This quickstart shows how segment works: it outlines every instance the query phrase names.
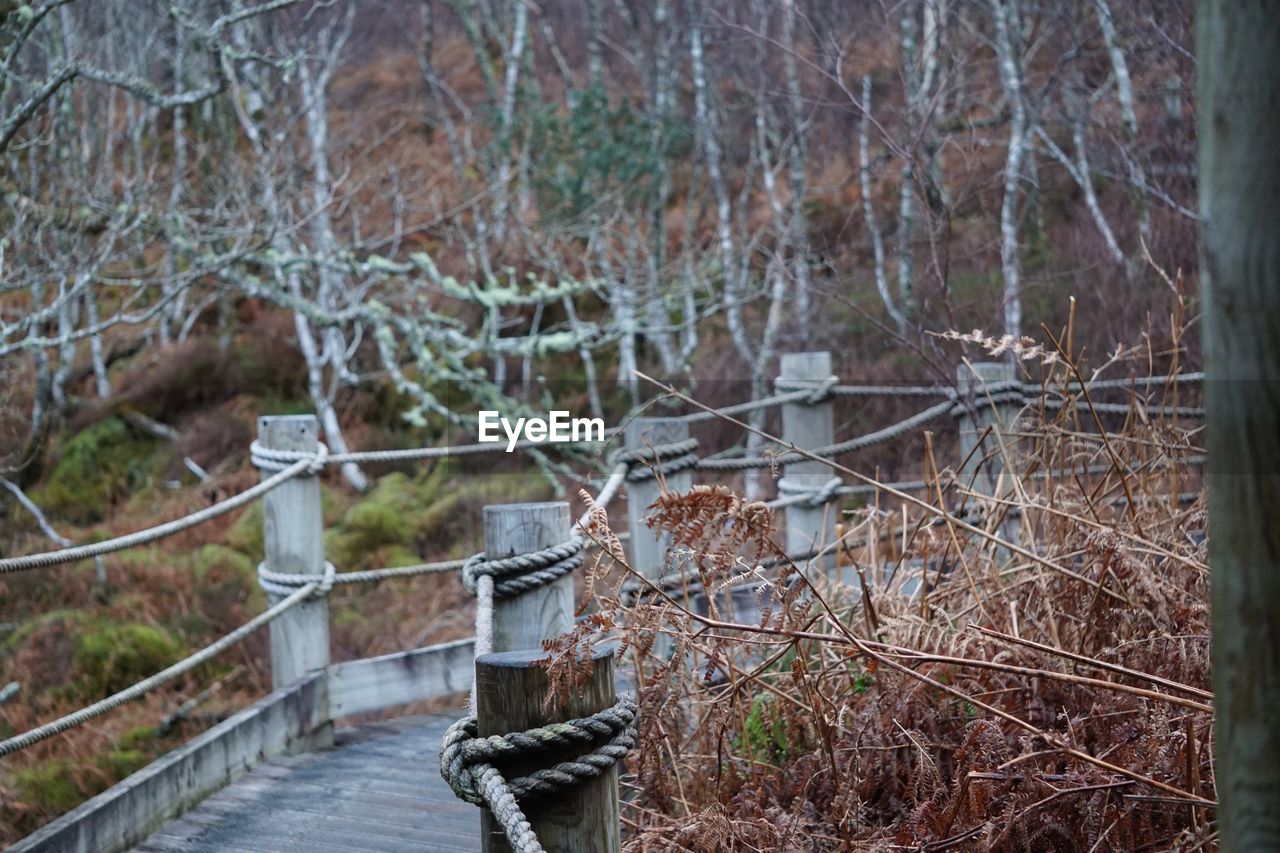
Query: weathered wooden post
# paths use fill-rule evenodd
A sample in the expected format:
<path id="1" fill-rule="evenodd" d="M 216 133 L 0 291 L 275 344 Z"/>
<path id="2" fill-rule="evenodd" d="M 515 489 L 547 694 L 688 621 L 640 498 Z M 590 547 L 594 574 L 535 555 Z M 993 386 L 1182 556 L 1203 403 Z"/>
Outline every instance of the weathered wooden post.
<path id="1" fill-rule="evenodd" d="M 480 656 L 476 663 L 477 724 L 479 737 L 502 735 L 567 720 L 585 718 L 615 704 L 613 653 L 609 649 L 594 652 L 590 681 L 553 707 L 545 707 L 549 686 L 547 670 L 537 662 L 546 656 L 539 648 Z M 616 765 L 600 775 L 557 793 L 524 801 L 520 807 L 547 853 L 616 853 L 620 848 L 620 829 L 618 773 Z M 501 827 L 487 808 L 482 811 L 482 852 L 487 853 L 509 853 L 511 848 Z M 531 765 L 506 767 L 508 779 L 536 768 L 571 759 L 591 749 L 590 745 L 578 751 L 538 756 Z"/>
<path id="2" fill-rule="evenodd" d="M 1014 494 L 1012 478 L 1018 476 L 1017 439 L 1012 434 L 1020 404 L 1016 396 L 1011 397 L 1011 387 L 1017 380 L 1016 366 L 1007 362 L 981 362 L 957 367 L 957 386 L 961 405 L 958 427 L 960 460 L 958 473 L 960 486 L 984 497 L 1007 498 Z M 979 518 L 992 513 L 1002 516 L 998 534 L 1005 540 L 1016 541 L 1020 538 L 1018 513 L 1012 509 L 1004 510 L 979 498 L 977 505 L 968 504 L 969 512 Z M 1003 564 L 1011 558 L 1011 551 L 999 545 L 993 553 L 997 562 Z"/>
<path id="3" fill-rule="evenodd" d="M 645 577 L 655 581 L 666 572 L 666 559 L 670 544 L 670 535 L 650 529 L 644 522 L 646 510 L 659 496 L 661 490 L 656 477 L 627 482 L 628 521 L 630 534 L 632 567 Z M 637 418 L 627 425 L 625 432 L 625 446 L 628 451 L 643 456 L 644 460 L 653 465 L 654 459 L 648 448 L 689 439 L 689 426 L 687 422 L 674 418 Z M 692 471 L 687 469 L 664 476 L 668 490 L 677 493 L 687 492 L 692 486 Z"/>
<path id="4" fill-rule="evenodd" d="M 788 554 L 801 554 L 827 546 L 836 539 L 837 506 L 833 501 L 814 507 L 793 504 L 785 509 L 785 544 Z M 800 449 L 812 450 L 834 444 L 834 408 L 830 399 L 816 403 L 800 402 L 784 404 L 782 408 L 782 438 Z M 781 355 L 779 377 L 786 391 L 812 386 L 817 391 L 833 375 L 831 354 L 827 352 L 808 352 Z M 783 465 L 783 477 L 779 482 L 780 496 L 819 491 L 835 477 L 833 469 L 819 462 L 807 459 Z M 834 553 L 818 561 L 807 561 L 801 565 L 834 566 Z"/>
<path id="5" fill-rule="evenodd" d="M 957 388 L 962 406 L 958 420 L 960 465 L 958 473 L 961 485 L 985 496 L 1002 496 L 1008 493 L 1011 482 L 1009 478 L 1017 474 L 1016 441 L 1011 434 L 1019 407 L 1018 401 L 1009 399 L 1009 386 L 1017 381 L 1016 366 L 1006 362 L 981 362 L 970 364 L 962 364 L 957 367 Z M 1014 466 L 1005 477 L 1006 461 Z"/>
<path id="6" fill-rule="evenodd" d="M 1280 662 L 1277 615 L 1280 611 L 1280 447 L 1280 386 L 1280 239 L 1275 220 L 1280 198 L 1280 112 L 1275 101 L 1280 90 L 1280 19 L 1274 4 L 1224 0 L 1197 4 L 1199 195 L 1206 418 L 1207 478 L 1212 536 L 1208 540 L 1212 610 L 1212 666 L 1215 718 L 1214 784 L 1190 792 L 1220 799 L 1216 814 L 1222 851 L 1280 850 Z"/>
<path id="7" fill-rule="evenodd" d="M 516 596 L 496 598 L 493 608 L 493 652 L 502 652 L 526 649 L 540 649 L 542 640 L 556 637 L 572 628 L 574 608 L 574 577 L 570 574 Z M 484 510 L 484 546 L 487 559 L 494 560 L 537 551 L 567 542 L 571 532 L 570 509 L 567 501 L 488 505 Z"/>
<path id="8" fill-rule="evenodd" d="M 320 479 L 317 475 L 303 474 L 280 485 L 263 496 L 263 530 L 266 567 L 272 572 L 322 576 L 325 571 L 323 548 L 323 520 Z M 284 613 L 270 624 L 270 649 L 273 686 L 279 688 L 291 684 L 309 672 L 327 667 L 330 662 L 328 603 L 324 596 L 315 596 Z M 259 419 L 258 441 L 264 449 L 315 453 L 318 449 L 318 420 L 312 415 L 266 416 Z M 332 737 L 332 727 L 326 723 L 316 729 L 315 739 L 321 743 Z M 270 477 L 275 471 L 262 470 L 262 479 Z M 281 597 L 268 593 L 272 605 Z M 321 718 L 328 720 L 327 706 Z"/>

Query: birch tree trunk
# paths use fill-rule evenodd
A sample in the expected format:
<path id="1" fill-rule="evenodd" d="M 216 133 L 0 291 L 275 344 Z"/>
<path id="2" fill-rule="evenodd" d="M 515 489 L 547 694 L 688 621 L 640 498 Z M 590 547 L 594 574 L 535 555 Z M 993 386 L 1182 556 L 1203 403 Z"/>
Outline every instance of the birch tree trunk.
<path id="1" fill-rule="evenodd" d="M 302 96 L 306 104 L 306 121 L 311 158 L 313 212 L 310 225 L 314 247 L 327 258 L 338 255 L 338 245 L 333 232 L 330 211 L 334 187 L 328 163 L 328 125 L 327 88 L 339 54 L 348 37 L 342 32 L 330 48 L 330 59 L 314 77 L 305 62 L 298 67 Z M 346 372 L 346 342 L 339 328 L 331 327 L 325 330 L 323 351 L 318 354 L 310 323 L 299 313 L 295 312 L 299 341 L 307 361 L 312 396 L 331 450 L 337 454 L 349 451 L 334 406 L 334 399 Z M 319 285 L 316 300 L 323 309 L 334 309 L 337 292 L 342 286 L 339 275 L 327 265 L 322 265 L 317 272 Z M 357 490 L 364 491 L 369 487 L 368 479 L 355 463 L 345 463 L 341 467 L 344 478 Z M 323 369 L 327 362 L 331 373 L 328 388 L 324 384 Z"/>
<path id="2" fill-rule="evenodd" d="M 1280 79 L 1280 21 L 1273 4 L 1233 0 L 1201 1 L 1198 9 L 1199 139 L 1200 211 L 1203 218 L 1202 268 L 1211 534 L 1209 540 L 1212 592 L 1213 672 L 1219 833 L 1223 851 L 1280 850 L 1280 594 L 1280 445 L 1280 230 L 1275 222 L 1280 203 Z"/>
<path id="3" fill-rule="evenodd" d="M 859 128 L 859 176 L 865 226 L 872 242 L 873 254 L 873 274 L 877 290 L 888 314 L 900 333 L 906 332 L 907 319 L 898 308 L 889 289 L 885 267 L 885 255 L 882 235 L 875 212 L 871 186 L 871 173 L 869 145 L 869 131 L 872 84 L 870 74 L 862 77 L 862 98 Z"/>
<path id="4" fill-rule="evenodd" d="M 714 107 L 710 101 L 710 89 L 704 55 L 704 38 L 701 20 L 702 6 L 694 0 L 688 0 L 690 63 L 694 97 L 694 118 L 696 133 L 702 147 L 708 181 L 715 201 L 717 241 L 724 283 L 723 288 L 726 321 L 735 347 L 744 361 L 750 364 L 754 361 L 754 348 L 750 342 L 743 313 L 744 283 L 738 273 L 739 265 L 732 223 L 732 205 L 722 169 L 722 156 Z"/>
<path id="5" fill-rule="evenodd" d="M 1011 110 L 1000 221 L 1001 239 L 1001 262 L 1003 278 L 1003 299 L 1004 333 L 1016 339 L 1021 337 L 1022 324 L 1021 275 L 1019 239 L 1018 199 L 1023 157 L 1025 152 L 1027 131 L 1026 105 L 1022 88 L 1021 61 L 1013 34 L 1018 25 L 1016 0 L 991 0 L 995 23 L 997 59 L 1001 79 Z"/>
<path id="6" fill-rule="evenodd" d="M 1096 12 L 1114 72 L 1117 97 L 1121 110 L 1125 135 L 1124 156 L 1132 185 L 1131 196 L 1135 204 L 1140 236 L 1149 243 L 1151 239 L 1151 223 L 1149 206 L 1147 202 L 1146 177 L 1135 148 L 1139 127 L 1131 76 L 1110 6 L 1106 0 L 1094 0 Z"/>

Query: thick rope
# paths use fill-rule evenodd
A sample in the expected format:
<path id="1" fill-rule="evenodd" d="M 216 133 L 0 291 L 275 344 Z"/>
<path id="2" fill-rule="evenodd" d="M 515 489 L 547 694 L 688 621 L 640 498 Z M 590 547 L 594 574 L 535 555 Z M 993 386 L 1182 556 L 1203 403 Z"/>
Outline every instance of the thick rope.
<path id="1" fill-rule="evenodd" d="M 868 385 L 836 385 L 831 389 L 832 395 L 848 397 L 882 397 L 905 398 L 950 397 L 955 393 L 952 388 L 945 386 L 890 386 Z"/>
<path id="2" fill-rule="evenodd" d="M 300 460 L 279 471 L 269 478 L 239 494 L 185 517 L 144 530 L 96 543 L 40 554 L 0 559 L 0 574 L 68 563 L 119 551 L 156 541 L 191 528 L 243 506 L 299 475 L 307 473 L 310 469 L 310 460 Z"/>
<path id="3" fill-rule="evenodd" d="M 307 462 L 306 473 L 313 475 L 321 473 L 325 465 L 333 462 L 326 445 L 318 442 L 316 452 L 282 450 L 264 447 L 255 439 L 250 446 L 250 459 L 252 464 L 261 470 L 270 471 L 281 471 L 298 462 Z"/>
<path id="4" fill-rule="evenodd" d="M 722 416 L 732 416 L 748 413 L 760 409 L 771 408 L 789 403 L 802 402 L 810 396 L 812 390 L 807 389 L 780 394 L 777 394 L 755 400 L 727 406 L 712 410 L 701 410 L 673 418 L 684 423 L 695 423 L 715 420 Z"/>
<path id="5" fill-rule="evenodd" d="M 699 459 L 696 453 L 698 442 L 696 438 L 689 438 L 673 442 L 619 451 L 610 458 L 613 465 L 628 465 L 626 479 L 630 482 L 639 482 L 693 468 L 697 465 Z"/>
<path id="6" fill-rule="evenodd" d="M 580 567 L 583 562 L 583 538 L 576 532 L 565 542 L 536 551 L 493 560 L 488 559 L 484 553 L 478 553 L 467 559 L 462 566 L 462 580 L 465 588 L 474 594 L 477 590 L 478 579 L 482 576 L 490 577 L 494 584 L 493 595 L 495 599 L 514 597 L 554 581 Z"/>
<path id="7" fill-rule="evenodd" d="M 785 506 L 798 506 L 809 509 L 817 509 L 828 503 L 839 500 L 842 482 L 839 477 L 834 477 L 816 488 L 811 486 L 798 484 L 786 477 L 781 477 L 777 483 L 780 499 L 786 501 Z"/>
<path id="8" fill-rule="evenodd" d="M 1090 390 L 1125 389 L 1140 387 L 1162 386 L 1168 383 L 1179 385 L 1189 385 L 1203 383 L 1204 372 L 1190 372 L 1172 375 L 1157 375 L 1129 378 L 1122 378 L 1086 381 L 1086 387 Z M 1039 395 L 1044 389 L 1039 385 L 1026 385 L 1026 390 L 1033 396 Z M 1080 382 L 1072 380 L 1066 386 L 1068 390 L 1077 390 L 1081 388 Z"/>
<path id="9" fill-rule="evenodd" d="M 442 740 L 440 755 L 441 775 L 457 796 L 467 802 L 488 807 L 503 828 L 513 850 L 519 853 L 543 853 L 543 849 L 520 807 L 518 800 L 557 793 L 602 775 L 624 759 L 635 743 L 637 707 L 634 698 L 621 695 L 613 706 L 587 717 L 502 735 L 479 738 L 477 717 L 468 715 L 450 727 Z M 594 745 L 589 752 L 522 776 L 506 779 L 496 764 Z"/>
<path id="10" fill-rule="evenodd" d="M 806 405 L 816 405 L 830 400 L 839 380 L 833 375 L 820 380 L 804 380 L 780 377 L 774 380 L 775 389 L 790 391 L 808 391 L 807 395 L 797 402 Z"/>
<path id="11" fill-rule="evenodd" d="M 912 416 L 880 430 L 842 442 L 809 451 L 813 455 L 829 458 L 894 440 L 931 421 L 950 413 L 953 407 L 952 401 L 948 399 Z M 695 467 L 701 470 L 736 471 L 763 468 L 802 461 L 808 457 L 791 451 L 773 456 L 748 456 L 744 457 L 700 460 Z"/>
<path id="12" fill-rule="evenodd" d="M 142 696 L 194 669 L 213 658 L 311 596 L 320 587 L 315 582 L 300 587 L 276 604 L 223 637 L 184 659 L 159 672 L 92 705 L 26 732 L 0 742 L 0 756 L 5 756 L 82 724 L 117 707 Z"/>
<path id="13" fill-rule="evenodd" d="M 376 583 L 385 580 L 456 571 L 462 568 L 466 560 L 454 560 L 416 564 L 405 566 L 336 573 L 331 581 L 335 585 L 362 583 Z"/>
<path id="14" fill-rule="evenodd" d="M 295 591 L 310 584 L 315 586 L 316 594 L 327 594 L 334 584 L 336 573 L 333 565 L 326 560 L 323 565 L 323 571 L 320 575 L 310 574 L 274 572 L 267 567 L 267 563 L 263 561 L 257 567 L 259 585 L 268 593 L 281 597 L 292 595 Z"/>
<path id="15" fill-rule="evenodd" d="M 1051 397 L 1047 397 L 1042 400 L 1044 408 L 1058 410 L 1072 403 L 1081 411 L 1095 411 L 1101 414 L 1128 414 L 1132 412 L 1142 410 L 1150 414 L 1185 417 L 1205 417 L 1206 413 L 1204 408 L 1187 406 L 1166 406 L 1160 403 L 1145 404 L 1139 401 L 1132 403 L 1122 403 L 1088 402 L 1080 399 L 1072 400 Z"/>

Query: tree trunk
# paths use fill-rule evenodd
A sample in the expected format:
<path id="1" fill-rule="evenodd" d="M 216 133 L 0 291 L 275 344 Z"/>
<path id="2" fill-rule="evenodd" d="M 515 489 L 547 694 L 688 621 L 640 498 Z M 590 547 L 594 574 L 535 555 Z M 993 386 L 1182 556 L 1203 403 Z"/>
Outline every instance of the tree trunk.
<path id="1" fill-rule="evenodd" d="M 1203 217 L 1202 265 L 1211 536 L 1209 540 L 1212 588 L 1217 790 L 1222 850 L 1280 850 L 1280 625 L 1280 528 L 1274 521 L 1280 502 L 1280 237 L 1275 220 L 1280 201 L 1280 77 L 1280 18 L 1273 3 L 1201 0 L 1198 11 L 1200 213 Z"/>

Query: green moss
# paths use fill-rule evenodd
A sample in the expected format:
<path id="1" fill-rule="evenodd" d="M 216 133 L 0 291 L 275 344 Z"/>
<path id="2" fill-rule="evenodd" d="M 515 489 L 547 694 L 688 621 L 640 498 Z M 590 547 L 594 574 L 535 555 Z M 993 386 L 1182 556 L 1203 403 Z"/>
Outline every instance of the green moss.
<path id="1" fill-rule="evenodd" d="M 86 616 L 80 611 L 69 609 L 61 609 L 38 615 L 24 622 L 11 633 L 0 648 L 6 657 L 12 656 L 30 641 L 36 633 L 51 626 L 68 627 L 86 621 Z"/>
<path id="2" fill-rule="evenodd" d="M 158 738 L 159 734 L 154 726 L 142 725 L 131 728 L 119 738 L 118 745 L 123 750 L 132 750 Z"/>
<path id="3" fill-rule="evenodd" d="M 93 695 L 105 695 L 122 689 L 169 666 L 183 656 L 183 649 L 178 640 L 165 630 L 151 625 L 133 623 L 129 624 L 99 624 L 78 635 L 72 663 L 81 681 Z"/>
<path id="4" fill-rule="evenodd" d="M 41 811 L 55 813 L 63 812 L 77 805 L 82 800 L 82 794 L 72 779 L 73 767 L 68 759 L 56 759 L 18 772 L 14 778 L 19 800 Z"/>
<path id="5" fill-rule="evenodd" d="M 262 502 L 259 500 L 250 505 L 233 524 L 226 534 L 226 543 L 229 547 L 246 555 L 251 560 L 262 560 L 264 553 L 263 522 Z"/>
<path id="6" fill-rule="evenodd" d="M 107 774 L 113 783 L 137 771 L 149 763 L 150 758 L 144 751 L 133 749 L 121 749 L 108 752 L 98 757 L 95 763 Z"/>
<path id="7" fill-rule="evenodd" d="M 339 520 L 325 530 L 326 555 L 340 571 L 410 564 L 426 559 L 447 559 L 450 547 L 466 548 L 480 527 L 481 509 L 487 503 L 535 500 L 546 496 L 551 489 L 538 475 L 501 477 L 459 475 L 451 465 L 437 464 L 413 477 L 397 472 L 384 475 L 370 491 L 351 506 Z"/>
<path id="8" fill-rule="evenodd" d="M 413 565 L 422 561 L 419 555 L 407 548 L 400 546 L 393 546 L 385 551 L 385 558 L 383 564 L 388 567 L 397 567 Z"/>
<path id="9" fill-rule="evenodd" d="M 248 555 L 230 547 L 215 543 L 203 545 L 192 557 L 194 576 L 196 581 L 201 583 L 213 576 L 221 574 L 231 574 L 240 576 L 247 580 L 256 579 L 256 565 Z"/>
<path id="10" fill-rule="evenodd" d="M 76 773 L 84 765 L 67 758 L 58 758 L 20 771 L 14 775 L 14 786 L 21 802 L 37 810 L 49 813 L 65 812 L 77 805 L 87 797 L 97 793 L 148 764 L 151 759 L 146 752 L 135 749 L 117 749 L 97 756 L 93 763 L 102 772 L 98 774 Z M 76 782 L 78 777 L 89 787 L 85 789 Z"/>
<path id="11" fill-rule="evenodd" d="M 255 612 L 265 608 L 265 596 L 257 581 L 256 562 L 248 555 L 225 545 L 211 543 L 203 546 L 192 555 L 191 561 L 198 604 L 198 610 L 174 625 L 181 633 L 188 636 L 206 635 L 211 624 L 225 629 L 223 622 L 237 604 L 243 602 Z"/>
<path id="12" fill-rule="evenodd" d="M 418 497 L 407 476 L 398 472 L 385 476 L 364 500 L 352 507 L 344 517 L 343 524 L 349 545 L 357 550 L 373 549 L 381 546 L 405 541 L 413 531 L 409 515 L 417 509 Z"/>
<path id="13" fill-rule="evenodd" d="M 422 525 L 422 518 L 435 502 L 441 490 L 441 477 L 433 472 L 413 479 L 399 471 L 382 477 L 372 490 L 350 508 L 341 519 L 326 535 L 326 549 L 332 561 L 344 570 L 362 565 L 376 554 L 384 558 L 390 555 L 400 565 L 416 562 L 419 558 L 413 547 Z"/>
<path id="14" fill-rule="evenodd" d="M 89 524 L 102 520 L 107 509 L 129 494 L 142 488 L 148 483 L 163 448 L 157 440 L 136 435 L 119 418 L 111 417 L 80 431 L 62 445 L 51 473 L 46 482 L 32 492 L 32 498 L 47 511 L 76 524 Z"/>

